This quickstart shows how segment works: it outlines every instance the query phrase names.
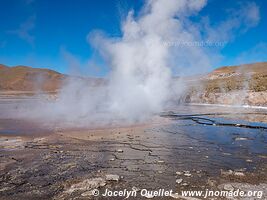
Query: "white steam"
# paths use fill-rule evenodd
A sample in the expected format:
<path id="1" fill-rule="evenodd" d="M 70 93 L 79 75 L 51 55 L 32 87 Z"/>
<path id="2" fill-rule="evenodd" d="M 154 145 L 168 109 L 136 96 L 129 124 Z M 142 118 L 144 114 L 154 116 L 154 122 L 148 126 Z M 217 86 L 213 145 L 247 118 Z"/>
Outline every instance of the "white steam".
<path id="1" fill-rule="evenodd" d="M 88 37 L 89 42 L 104 56 L 111 68 L 111 71 L 107 78 L 107 84 L 96 87 L 91 87 L 85 79 L 71 78 L 62 89 L 56 102 L 50 103 L 45 103 L 37 109 L 38 114 L 34 115 L 35 117 L 48 118 L 52 121 L 60 120 L 80 124 L 88 123 L 89 126 L 91 122 L 102 123 L 111 123 L 115 120 L 120 120 L 130 122 L 134 122 L 147 119 L 152 115 L 163 110 L 164 106 L 170 98 L 181 91 L 173 82 L 171 69 L 174 64 L 175 57 L 179 58 L 181 66 L 185 64 L 187 60 L 193 61 L 198 60 L 203 66 L 210 64 L 203 60 L 207 57 L 200 47 L 187 47 L 179 50 L 174 46 L 166 45 L 166 42 L 179 41 L 191 41 L 195 39 L 195 35 L 186 30 L 185 25 L 180 19 L 188 16 L 197 12 L 205 5 L 206 1 L 182 0 L 178 1 L 174 0 L 153 0 L 146 3 L 140 16 L 134 17 L 133 11 L 129 12 L 127 18 L 122 24 L 122 38 L 109 38 L 104 36 L 98 32 L 91 33 Z M 179 66 L 179 60 L 175 65 Z M 187 66 L 191 66 L 196 63 L 192 63 Z"/>
<path id="2" fill-rule="evenodd" d="M 184 55 L 184 53 L 174 51 L 174 47 L 165 44 L 169 41 L 191 41 L 195 36 L 186 31 L 178 17 L 184 15 L 184 13 L 192 13 L 197 11 L 205 5 L 205 1 L 187 1 L 189 0 L 180 1 L 170 0 L 166 1 L 158 0 L 156 1 L 148 1 L 141 16 L 135 19 L 133 11 L 130 12 L 126 20 L 122 25 L 122 38 L 106 38 L 98 34 L 89 35 L 90 42 L 96 47 L 100 47 L 102 54 L 106 56 L 111 66 L 112 70 L 109 77 L 108 94 L 108 99 L 109 103 L 108 110 L 110 113 L 117 114 L 124 118 L 139 119 L 153 113 L 161 111 L 164 105 L 170 96 L 172 84 L 171 79 L 171 61 L 175 56 Z M 189 54 L 181 60 L 195 60 L 195 55 Z M 198 51 L 198 55 L 206 57 L 204 53 Z M 190 49 L 195 53 L 195 46 Z"/>
<path id="3" fill-rule="evenodd" d="M 212 36 L 215 30 L 205 23 L 203 27 L 198 24 L 191 22 L 190 17 L 197 14 L 206 4 L 206 0 L 151 0 L 146 2 L 141 14 L 137 15 L 131 10 L 121 26 L 122 36 L 118 38 L 110 38 L 99 32 L 93 32 L 88 35 L 88 40 L 100 53 L 109 65 L 111 71 L 107 78 L 106 84 L 96 87 L 88 86 L 88 81 L 85 79 L 70 79 L 59 94 L 57 102 L 45 103 L 32 111 L 30 115 L 36 118 L 44 118 L 54 121 L 61 120 L 65 122 L 71 122 L 77 125 L 89 125 L 93 123 L 113 123 L 113 120 L 119 120 L 130 122 L 134 122 L 147 119 L 152 115 L 163 110 L 168 101 L 173 97 L 178 98 L 181 94 L 185 87 L 180 81 L 174 82 L 172 76 L 173 72 L 179 75 L 183 75 L 198 72 L 203 72 L 210 68 L 211 64 L 211 57 L 217 57 L 203 46 L 191 45 L 187 45 L 187 42 L 201 41 Z M 254 4 L 254 11 L 250 14 L 252 21 L 248 22 L 253 25 L 258 18 L 256 13 L 257 9 Z M 236 25 L 227 26 L 227 30 L 236 28 L 241 25 L 235 21 Z M 225 24 L 219 28 L 224 29 Z M 203 35 L 203 31 L 209 31 Z"/>

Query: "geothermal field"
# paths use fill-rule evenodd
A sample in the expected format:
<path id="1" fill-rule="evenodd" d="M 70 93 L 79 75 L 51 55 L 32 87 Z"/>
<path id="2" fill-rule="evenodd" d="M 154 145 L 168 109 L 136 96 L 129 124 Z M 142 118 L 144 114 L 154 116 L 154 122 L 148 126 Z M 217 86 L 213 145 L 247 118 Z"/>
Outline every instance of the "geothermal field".
<path id="1" fill-rule="evenodd" d="M 12 1 L 0 0 L 0 6 L 4 10 L 0 17 L 7 20 L 0 24 L 1 35 L 6 39 L 0 41 L 0 102 L 0 200 L 49 199 L 60 200 L 107 199 L 179 199 L 184 200 L 267 199 L 267 47 L 266 32 L 267 16 L 263 8 L 267 7 L 266 2 L 256 1 L 229 2 L 200 0 L 94 1 L 72 1 L 12 0 Z M 32 14 L 22 23 L 21 16 Z M 12 27 L 19 22 L 19 27 Z"/>
<path id="2" fill-rule="evenodd" d="M 185 105 L 176 107 L 154 115 L 149 121 L 127 125 L 123 124 L 109 124 L 99 127 L 77 127 L 73 124 L 65 124 L 46 122 L 22 117 L 14 118 L 7 113 L 15 113 L 24 108 L 28 110 L 28 105 L 41 100 L 36 97 L 4 94 L 1 97 L 0 109 L 6 114 L 1 113 L 1 137 L 0 142 L 1 154 L 1 199 L 100 199 L 109 197 L 94 196 L 93 192 L 96 188 L 102 195 L 107 190 L 113 191 L 118 190 L 137 191 L 137 197 L 128 197 L 141 199 L 152 198 L 154 194 L 138 194 L 142 190 L 155 191 L 162 189 L 174 191 L 172 196 L 153 197 L 159 199 L 194 199 L 181 196 L 181 191 L 203 191 L 210 190 L 214 191 L 227 190 L 257 191 L 256 198 L 266 198 L 266 169 L 267 159 L 266 140 L 267 124 L 266 111 L 262 109 L 197 105 Z M 126 197 L 115 197 L 123 200 Z"/>

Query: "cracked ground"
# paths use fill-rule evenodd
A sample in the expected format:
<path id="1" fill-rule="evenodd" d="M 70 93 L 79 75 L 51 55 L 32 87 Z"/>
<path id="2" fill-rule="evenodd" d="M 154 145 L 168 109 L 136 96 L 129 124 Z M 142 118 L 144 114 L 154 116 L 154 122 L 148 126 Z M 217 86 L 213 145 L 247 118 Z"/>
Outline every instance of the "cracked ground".
<path id="1" fill-rule="evenodd" d="M 100 129 L 87 129 L 71 130 L 59 128 L 48 130 L 39 129 L 29 122 L 18 120 L 1 119 L 0 156 L 0 199 L 107 199 L 103 197 L 96 197 L 86 194 L 84 188 L 79 188 L 73 192 L 67 192 L 77 184 L 81 184 L 86 180 L 94 180 L 94 178 L 103 178 L 108 174 L 117 175 L 120 180 L 112 181 L 105 181 L 104 186 L 95 185 L 102 193 L 106 189 L 124 189 L 143 188 L 152 190 L 159 189 L 172 190 L 176 192 L 183 190 L 216 190 L 224 184 L 247 184 L 251 187 L 259 187 L 266 191 L 267 152 L 266 145 L 266 124 L 249 122 L 244 120 L 233 120 L 233 115 L 228 113 L 204 113 L 187 115 L 186 117 L 175 112 L 169 112 L 157 117 L 157 122 L 139 126 L 119 127 Z M 13 131 L 22 130 L 30 134 L 24 134 Z M 172 199 L 181 197 L 165 197 L 161 199 Z M 42 130 L 40 134 L 32 134 L 37 130 Z M 9 130 L 11 134 L 3 134 Z M 258 113 L 262 117 L 263 113 Z M 16 130 L 11 128 L 16 126 Z"/>

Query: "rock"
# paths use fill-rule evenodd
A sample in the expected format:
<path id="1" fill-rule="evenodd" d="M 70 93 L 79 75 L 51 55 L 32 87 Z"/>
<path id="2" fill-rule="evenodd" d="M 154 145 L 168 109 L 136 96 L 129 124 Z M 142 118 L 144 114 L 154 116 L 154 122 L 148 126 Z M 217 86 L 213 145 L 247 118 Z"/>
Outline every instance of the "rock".
<path id="1" fill-rule="evenodd" d="M 0 148 L 6 149 L 8 150 L 12 150 L 21 149 L 25 148 L 26 143 L 23 139 L 19 137 L 14 137 L 16 138 L 0 138 Z"/>
<path id="2" fill-rule="evenodd" d="M 227 171 L 221 170 L 221 175 L 226 176 L 232 175 L 237 176 L 245 176 L 245 174 L 243 172 L 239 171 L 235 171 L 229 170 Z"/>
<path id="3" fill-rule="evenodd" d="M 109 181 L 119 181 L 120 179 L 121 178 L 117 175 L 109 174 L 106 175 L 106 180 Z"/>
<path id="4" fill-rule="evenodd" d="M 247 159 L 246 162 L 252 163 L 253 161 L 249 159 Z"/>
<path id="5" fill-rule="evenodd" d="M 180 199 L 180 195 L 177 193 L 171 193 L 170 197 L 171 195 L 171 197 L 176 199 Z"/>
<path id="6" fill-rule="evenodd" d="M 238 176 L 244 176 L 246 175 L 242 172 L 234 172 L 233 175 Z"/>
<path id="7" fill-rule="evenodd" d="M 231 170 L 225 171 L 221 169 L 221 175 L 224 176 L 228 176 L 233 174 L 233 171 Z"/>
<path id="8" fill-rule="evenodd" d="M 68 193 L 72 193 L 76 191 L 81 191 L 90 190 L 105 186 L 106 184 L 105 180 L 104 179 L 99 177 L 100 178 L 96 178 L 86 179 L 83 181 L 72 185 L 66 192 Z"/>
<path id="9" fill-rule="evenodd" d="M 133 186 L 132 189 L 134 191 L 140 191 L 141 189 L 137 187 Z"/>
<path id="10" fill-rule="evenodd" d="M 209 186 L 214 187 L 216 185 L 216 181 L 214 180 L 208 179 L 207 183 L 208 183 Z"/>
<path id="11" fill-rule="evenodd" d="M 190 173 L 184 173 L 184 177 L 185 176 L 189 177 L 193 175 Z"/>
<path id="12" fill-rule="evenodd" d="M 223 188 L 224 190 L 233 191 L 234 189 L 234 187 L 230 184 L 224 184 Z"/>
<path id="13" fill-rule="evenodd" d="M 184 179 L 176 179 L 176 183 L 180 184 L 183 180 Z"/>
<path id="14" fill-rule="evenodd" d="M 182 175 L 182 172 L 177 171 L 176 174 L 177 175 Z"/>
<path id="15" fill-rule="evenodd" d="M 235 139 L 236 141 L 240 141 L 249 140 L 249 138 L 243 137 L 236 137 Z"/>
<path id="16" fill-rule="evenodd" d="M 95 190 L 91 190 L 86 192 L 85 192 L 80 195 L 84 197 L 89 196 L 94 196 L 94 194 Z"/>
<path id="17" fill-rule="evenodd" d="M 123 150 L 122 149 L 118 149 L 117 152 L 119 153 L 123 153 Z"/>

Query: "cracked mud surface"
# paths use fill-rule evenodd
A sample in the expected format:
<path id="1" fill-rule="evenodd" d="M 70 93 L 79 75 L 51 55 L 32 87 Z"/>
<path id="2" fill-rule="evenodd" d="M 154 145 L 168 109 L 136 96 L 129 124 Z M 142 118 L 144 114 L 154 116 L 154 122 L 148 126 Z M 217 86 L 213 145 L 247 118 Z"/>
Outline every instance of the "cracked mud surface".
<path id="1" fill-rule="evenodd" d="M 186 116 L 175 111 L 166 113 L 162 119 L 163 123 L 157 123 L 144 126 L 136 126 L 119 128 L 90 130 L 67 130 L 56 128 L 52 131 L 47 129 L 47 134 L 39 135 L 29 134 L 8 134 L 8 123 L 12 124 L 12 120 L 4 119 L 0 121 L 1 132 L 7 132 L 0 137 L 0 199 L 108 199 L 103 197 L 95 197 L 90 194 L 91 189 L 98 188 L 102 193 L 107 188 L 112 190 L 119 189 L 145 188 L 150 190 L 161 189 L 172 189 L 175 193 L 184 190 L 192 190 L 219 189 L 225 187 L 225 184 L 229 184 L 233 187 L 247 188 L 254 187 L 265 191 L 266 198 L 267 169 L 266 124 L 252 123 L 240 120 L 232 120 L 225 112 L 224 116 L 208 112 L 199 115 L 193 114 Z M 31 130 L 39 131 L 30 126 Z M 23 130 L 27 131 L 26 124 Z M 173 196 L 165 199 L 173 199 Z M 233 124 L 224 126 L 223 124 Z"/>

